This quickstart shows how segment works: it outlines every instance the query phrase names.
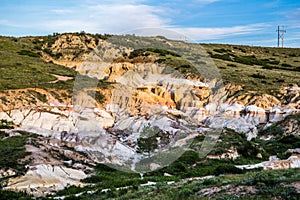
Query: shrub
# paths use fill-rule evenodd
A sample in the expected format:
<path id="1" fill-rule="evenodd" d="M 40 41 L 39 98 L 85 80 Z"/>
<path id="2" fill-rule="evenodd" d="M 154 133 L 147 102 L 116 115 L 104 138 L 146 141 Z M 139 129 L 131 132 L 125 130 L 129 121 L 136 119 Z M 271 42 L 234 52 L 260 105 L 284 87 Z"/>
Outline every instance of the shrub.
<path id="1" fill-rule="evenodd" d="M 262 135 L 271 135 L 275 136 L 277 135 L 281 135 L 285 132 L 284 131 L 282 127 L 275 124 L 274 124 L 270 126 L 264 130 L 260 131 L 259 133 Z"/>
<path id="2" fill-rule="evenodd" d="M 219 59 L 223 60 L 232 61 L 232 59 L 228 53 L 226 54 L 212 54 L 211 52 L 210 56 L 213 58 Z"/>
<path id="3" fill-rule="evenodd" d="M 179 200 L 184 199 L 185 199 L 191 196 L 192 194 L 193 196 L 193 191 L 191 189 L 187 188 L 184 188 L 180 190 L 176 193 L 175 194 L 175 199 L 181 199 Z"/>
<path id="4" fill-rule="evenodd" d="M 19 163 L 19 160 L 30 154 L 31 153 L 26 152 L 25 150 L 25 146 L 27 139 L 29 136 L 29 134 L 25 133 L 24 134 L 20 136 L 10 137 L 4 140 L 0 141 L 0 168 L 6 168 L 4 167 L 12 168 L 18 171 L 18 173 L 21 173 L 25 171 L 25 164 Z"/>
<path id="5" fill-rule="evenodd" d="M 28 50 L 21 50 L 17 53 L 20 55 L 26 55 L 30 57 L 39 57 L 39 54 L 36 53 Z"/>
<path id="6" fill-rule="evenodd" d="M 9 199 L 27 200 L 32 200 L 33 198 L 33 197 L 24 192 L 17 192 L 4 190 L 0 190 L 0 199 L 6 200 Z"/>
<path id="7" fill-rule="evenodd" d="M 264 75 L 258 74 L 255 74 L 251 75 L 251 77 L 260 79 L 264 79 L 267 77 Z"/>
<path id="8" fill-rule="evenodd" d="M 41 93 L 34 90 L 29 90 L 29 91 L 33 96 L 34 94 L 34 97 L 41 101 L 45 103 L 46 101 L 47 103 L 47 96 L 46 95 Z"/>
<path id="9" fill-rule="evenodd" d="M 238 67 L 236 66 L 238 65 L 234 64 L 229 63 L 228 65 L 227 63 L 227 66 L 232 67 Z"/>
<path id="10" fill-rule="evenodd" d="M 87 92 L 89 96 L 93 97 L 99 104 L 102 104 L 105 100 L 105 94 L 104 96 L 101 92 L 97 91 L 91 91 L 91 90 Z"/>
<path id="11" fill-rule="evenodd" d="M 14 127 L 13 128 L 13 123 L 14 122 L 8 121 L 5 119 L 1 119 L 0 122 L 0 129 L 13 129 Z"/>
<path id="12" fill-rule="evenodd" d="M 226 49 L 222 48 L 220 49 L 214 49 L 213 51 L 217 52 L 218 53 L 226 53 L 228 51 Z"/>
<path id="13" fill-rule="evenodd" d="M 232 164 L 226 164 L 228 165 L 224 164 L 226 165 L 221 165 L 217 167 L 214 171 L 214 175 L 217 175 L 215 176 L 222 174 L 241 174 L 245 172 L 243 170 L 236 167 Z"/>
<path id="14" fill-rule="evenodd" d="M 289 64 L 285 63 L 282 63 L 281 66 L 284 67 L 292 68 L 293 66 Z"/>

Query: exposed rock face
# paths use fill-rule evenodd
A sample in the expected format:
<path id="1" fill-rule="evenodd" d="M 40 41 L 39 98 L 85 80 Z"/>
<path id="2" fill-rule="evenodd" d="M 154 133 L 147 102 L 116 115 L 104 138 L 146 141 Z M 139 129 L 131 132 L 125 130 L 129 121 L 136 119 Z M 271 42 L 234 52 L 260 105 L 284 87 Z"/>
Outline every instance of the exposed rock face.
<path id="1" fill-rule="evenodd" d="M 247 140 L 251 140 L 251 139 L 256 137 L 257 135 L 257 128 L 253 125 L 249 123 L 243 118 L 235 118 L 221 117 L 217 117 L 213 116 L 206 119 L 205 122 L 209 127 L 217 129 L 227 128 L 235 130 L 237 132 L 241 132 L 246 133 L 247 137 Z"/>
<path id="2" fill-rule="evenodd" d="M 235 166 L 242 169 L 250 169 L 259 168 L 261 167 L 266 170 L 271 169 L 280 170 L 292 168 L 300 168 L 300 155 L 298 154 L 294 155 L 292 155 L 292 156 L 285 160 L 273 159 L 268 160 L 270 161 L 266 161 L 261 163 L 250 165 L 243 165 Z"/>
<path id="3" fill-rule="evenodd" d="M 1 179 L 4 178 L 16 175 L 16 172 L 12 169 L 1 169 L 0 172 L 0 177 Z"/>
<path id="4" fill-rule="evenodd" d="M 88 35 L 83 34 L 81 35 L 65 34 L 57 37 L 53 44 L 51 43 L 46 43 L 43 47 L 43 49 L 49 49 L 52 53 L 53 54 L 57 54 L 55 55 L 61 54 L 58 59 L 52 57 L 48 54 L 44 52 L 43 53 L 42 55 L 44 60 L 48 62 L 52 61 L 53 62 L 57 64 L 77 69 L 84 62 L 88 56 L 91 48 L 92 49 L 94 48 L 103 40 L 97 41 L 92 37 Z"/>
<path id="5" fill-rule="evenodd" d="M 231 147 L 227 152 L 220 155 L 208 155 L 207 158 L 212 159 L 219 159 L 217 160 L 223 159 L 227 159 L 234 160 L 240 156 L 237 151 L 238 150 L 233 147 Z"/>
<path id="6" fill-rule="evenodd" d="M 244 92 L 242 86 L 231 84 L 224 85 L 217 80 L 207 80 L 200 77 L 188 77 L 177 72 L 165 65 L 154 62 L 156 58 L 150 56 L 145 63 L 145 58 L 114 60 L 117 56 L 131 49 L 118 49 L 108 42 L 101 40 L 97 40 L 87 35 L 79 36 L 66 34 L 59 37 L 53 44 L 45 44 L 42 48 L 50 50 L 57 55 L 61 54 L 60 58 L 55 58 L 44 52 L 42 59 L 76 69 L 81 74 L 105 80 L 113 83 L 109 89 L 98 89 L 105 97 L 105 102 L 101 104 L 87 94 L 87 90 L 78 91 L 72 103 L 70 97 L 62 98 L 64 102 L 58 102 L 56 97 L 51 92 L 41 89 L 31 89 L 46 96 L 46 102 L 29 94 L 30 89 L 6 91 L 0 94 L 1 107 L 0 118 L 15 122 L 19 129 L 36 133 L 45 138 L 37 145 L 30 144 L 26 145 L 27 151 L 32 153 L 33 160 L 30 164 L 28 172 L 23 176 L 10 179 L 6 189 L 24 190 L 39 196 L 48 193 L 62 189 L 68 184 L 73 185 L 81 185 L 80 180 L 88 176 L 84 171 L 91 170 L 84 163 L 102 162 L 124 166 L 130 170 L 138 172 L 137 163 L 146 157 L 142 154 L 137 154 L 137 141 L 145 126 L 158 127 L 159 131 L 156 140 L 159 148 L 168 151 L 169 146 L 181 150 L 178 156 L 183 152 L 183 148 L 188 147 L 193 138 L 204 133 L 200 129 L 210 130 L 227 128 L 246 134 L 248 141 L 257 136 L 257 126 L 261 124 L 273 123 L 281 120 L 288 115 L 299 112 L 300 107 L 299 90 L 298 86 L 282 89 L 279 97 L 264 94 L 258 95 L 254 92 Z M 300 167 L 298 154 L 286 160 L 273 160 L 254 165 L 238 166 L 242 168 L 262 167 L 266 169 L 280 169 Z M 299 135 L 299 124 L 291 120 L 285 124 L 286 133 Z M 231 148 L 227 153 L 209 158 L 220 159 L 226 158 L 233 159 L 239 157 L 236 148 Z M 167 163 L 156 161 L 148 164 L 151 170 L 162 167 Z M 4 172 L 0 171 L 0 177 L 6 177 L 15 174 L 9 169 Z M 92 155 L 81 155 L 88 152 Z M 68 160 L 60 159 L 67 156 Z M 72 160 L 79 161 L 74 164 Z"/>
<path id="7" fill-rule="evenodd" d="M 76 185 L 78 186 L 83 184 L 79 181 L 87 177 L 85 173 L 80 170 L 77 170 L 60 166 L 42 164 L 40 165 L 30 166 L 29 171 L 23 176 L 15 178 L 9 180 L 8 184 L 4 189 L 23 191 L 34 194 L 36 196 L 43 196 L 46 194 L 51 194 L 51 193 L 62 189 L 68 185 Z"/>
<path id="8" fill-rule="evenodd" d="M 86 110 L 85 113 L 81 113 L 72 112 L 69 110 L 62 109 L 58 107 L 52 106 L 46 106 L 45 109 L 41 108 L 37 109 L 25 110 L 12 110 L 9 115 L 4 112 L 0 112 L 1 119 L 6 119 L 13 122 L 25 130 L 37 132 L 42 135 L 46 137 L 53 135 L 54 132 L 61 132 L 65 131 L 71 133 L 78 132 L 78 127 L 83 127 L 85 121 L 88 123 L 86 126 L 90 126 L 88 119 L 91 118 L 97 122 L 97 126 L 104 128 L 108 128 L 112 126 L 114 122 L 113 117 L 108 113 L 103 110 L 96 108 L 90 110 Z M 86 120 L 78 120 L 78 118 L 84 118 L 88 120 Z M 82 124 L 76 124 L 80 122 Z M 44 130 L 41 133 L 40 130 Z"/>

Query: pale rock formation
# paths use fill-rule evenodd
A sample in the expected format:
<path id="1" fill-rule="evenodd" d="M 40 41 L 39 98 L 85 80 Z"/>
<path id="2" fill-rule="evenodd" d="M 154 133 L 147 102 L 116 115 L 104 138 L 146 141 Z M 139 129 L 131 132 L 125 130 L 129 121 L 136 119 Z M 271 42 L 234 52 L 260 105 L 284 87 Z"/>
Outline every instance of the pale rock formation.
<path id="1" fill-rule="evenodd" d="M 206 158 L 213 159 L 219 159 L 217 160 L 223 159 L 227 159 L 234 160 L 240 156 L 238 153 L 236 148 L 232 147 L 230 147 L 227 151 L 227 152 L 220 155 L 210 155 L 206 156 Z"/>
<path id="2" fill-rule="evenodd" d="M 32 131 L 45 136 L 49 136 L 56 132 L 59 133 L 65 131 L 71 133 L 77 132 L 82 130 L 87 131 L 97 131 L 100 129 L 107 128 L 111 127 L 114 123 L 114 118 L 110 114 L 103 110 L 97 108 L 85 109 L 81 113 L 65 111 L 60 110 L 58 107 L 52 107 L 51 110 L 33 110 L 12 110 L 9 117 L 5 112 L 0 112 L 1 119 L 6 119 L 13 122 L 18 125 L 21 129 L 25 130 Z"/>
<path id="3" fill-rule="evenodd" d="M 251 139 L 256 137 L 257 135 L 257 128 L 253 125 L 249 123 L 243 118 L 239 117 L 240 118 L 230 118 L 226 117 L 210 116 L 212 117 L 208 117 L 204 122 L 206 124 L 211 128 L 221 129 L 223 128 L 227 128 L 232 129 L 237 132 L 241 132 L 246 134 L 247 138 L 247 140 L 251 140 Z"/>
<path id="4" fill-rule="evenodd" d="M 12 176 L 16 175 L 16 172 L 12 169 L 1 169 L 0 172 L 0 179 L 1 179 Z"/>
<path id="5" fill-rule="evenodd" d="M 82 185 L 81 180 L 87 177 L 87 176 L 83 171 L 64 167 L 60 166 L 41 164 L 42 165 L 30 166 L 29 171 L 23 176 L 10 179 L 5 189 L 23 191 L 27 192 L 32 193 L 36 196 L 42 196 L 48 193 L 52 193 L 50 191 L 51 188 L 53 193 L 54 192 L 62 189 L 68 185 L 78 185 L 76 186 Z"/>
<path id="6" fill-rule="evenodd" d="M 270 109 L 269 112 L 269 121 L 272 122 L 280 121 L 284 119 L 283 114 L 282 108 L 281 106 L 277 106 L 275 107 Z"/>
<path id="7" fill-rule="evenodd" d="M 232 117 L 239 117 L 241 116 L 241 112 L 244 111 L 245 107 L 244 105 L 236 104 L 232 104 L 230 105 L 225 109 L 225 113 Z"/>
<path id="8" fill-rule="evenodd" d="M 288 158 L 289 159 L 284 160 L 274 159 L 270 159 L 269 161 L 265 161 L 257 164 L 247 165 L 237 165 L 236 167 L 243 169 L 247 169 L 262 168 L 265 170 L 272 169 L 276 170 L 280 170 L 294 168 L 300 168 L 300 156 L 299 154 L 297 155 L 293 155 Z"/>
<path id="9" fill-rule="evenodd" d="M 266 111 L 262 108 L 258 107 L 254 105 L 249 105 L 251 106 L 246 106 L 245 109 L 246 115 L 244 117 L 247 121 L 248 122 L 252 124 L 257 125 L 262 123 L 266 123 L 268 119 L 267 116 Z"/>

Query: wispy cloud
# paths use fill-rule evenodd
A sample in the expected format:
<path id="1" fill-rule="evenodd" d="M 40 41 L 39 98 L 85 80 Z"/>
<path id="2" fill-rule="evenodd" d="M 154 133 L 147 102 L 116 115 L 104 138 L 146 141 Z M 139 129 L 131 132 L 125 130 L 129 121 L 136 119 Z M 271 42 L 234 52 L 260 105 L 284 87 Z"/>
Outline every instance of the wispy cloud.
<path id="1" fill-rule="evenodd" d="M 242 35 L 249 34 L 262 30 L 267 26 L 270 26 L 267 24 L 249 24 L 251 25 L 240 26 L 226 27 L 222 27 L 214 28 L 216 27 L 206 28 L 174 28 L 174 30 L 175 30 L 186 35 L 194 40 L 207 40 L 224 38 L 229 36 Z"/>
<path id="2" fill-rule="evenodd" d="M 284 25 L 288 27 L 287 37 L 295 38 L 295 34 L 299 32 L 300 26 L 300 4 L 295 6 L 289 5 L 290 9 L 277 9 L 277 5 L 283 5 L 283 0 L 273 0 L 269 3 L 259 2 L 260 8 L 256 9 L 256 3 L 246 3 L 250 6 L 248 13 L 248 8 L 243 7 L 243 2 L 239 0 L 193 0 L 186 2 L 183 0 L 167 0 L 162 3 L 150 0 L 72 0 L 67 4 L 64 2 L 54 3 L 50 0 L 46 0 L 39 3 L 23 4 L 16 6 L 16 3 L 12 1 L 4 7 L 0 7 L 0 25 L 2 29 L 1 34 L 11 35 L 46 34 L 53 32 L 74 32 L 83 31 L 94 33 L 105 33 L 120 34 L 137 31 L 141 34 L 145 35 L 149 34 L 164 35 L 174 39 L 180 35 L 177 39 L 190 38 L 197 41 L 222 42 L 235 42 L 246 43 L 245 38 L 250 38 L 249 42 L 256 40 L 266 41 L 272 39 L 275 32 L 276 26 L 284 21 Z M 155 32 L 146 28 L 164 28 Z M 256 15 L 254 11 L 260 11 L 264 9 L 269 12 L 265 13 L 261 12 Z M 213 3 L 215 6 L 205 6 Z M 231 13 L 231 9 L 235 9 Z"/>
<path id="3" fill-rule="evenodd" d="M 198 2 L 202 4 L 210 4 L 215 2 L 222 1 L 220 0 L 195 0 Z"/>
<path id="4" fill-rule="evenodd" d="M 294 9 L 296 10 L 292 12 L 289 16 L 289 17 L 294 19 L 300 21 L 300 8 L 296 8 L 298 9 Z"/>
<path id="5" fill-rule="evenodd" d="M 121 5 L 115 4 L 97 4 L 93 5 L 84 5 L 79 8 L 71 10 L 66 11 L 73 14 L 68 15 L 63 18 L 55 19 L 49 19 L 46 23 L 42 22 L 39 26 L 47 30 L 57 32 L 77 31 L 84 30 L 88 32 L 104 32 L 115 33 L 122 32 L 128 30 L 137 28 L 150 27 L 159 27 L 166 26 L 170 20 L 167 18 L 162 18 L 161 16 L 166 11 L 158 7 L 141 4 L 134 5 L 132 4 L 125 4 Z M 57 10 L 55 12 L 64 13 L 64 10 Z"/>
<path id="6" fill-rule="evenodd" d="M 72 10 L 68 9 L 54 9 L 50 11 L 57 14 L 69 14 L 73 12 Z"/>
<path id="7" fill-rule="evenodd" d="M 6 20 L 0 20 L 0 24 L 3 25 L 5 25 L 9 22 Z"/>
<path id="8" fill-rule="evenodd" d="M 275 0 L 264 4 L 264 7 L 269 8 L 274 8 L 280 6 L 281 0 Z"/>

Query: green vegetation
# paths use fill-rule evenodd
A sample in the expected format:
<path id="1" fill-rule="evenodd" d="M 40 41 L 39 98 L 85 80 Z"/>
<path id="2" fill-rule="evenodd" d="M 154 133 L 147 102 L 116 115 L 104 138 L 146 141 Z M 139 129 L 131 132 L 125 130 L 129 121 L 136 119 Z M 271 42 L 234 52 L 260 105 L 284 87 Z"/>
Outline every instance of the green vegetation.
<path id="1" fill-rule="evenodd" d="M 20 55 L 26 55 L 30 57 L 39 57 L 41 56 L 37 53 L 27 50 L 21 50 L 18 52 L 16 52 Z"/>
<path id="2" fill-rule="evenodd" d="M 145 48 L 147 49 L 139 49 L 132 51 L 128 57 L 129 59 L 133 59 L 140 56 L 145 57 L 150 56 L 148 55 L 153 55 L 157 56 L 157 58 L 155 62 L 164 64 L 169 67 L 162 73 L 171 73 L 175 70 L 179 71 L 179 72 L 184 74 L 195 75 L 199 73 L 192 63 L 191 63 L 185 58 L 171 51 L 163 49 L 149 48 Z"/>
<path id="3" fill-rule="evenodd" d="M 141 179 L 133 184 L 129 184 L 126 188 L 106 187 L 111 189 L 107 191 L 103 191 L 97 187 L 91 187 L 85 188 L 86 190 L 93 191 L 93 193 L 84 192 L 83 188 L 71 187 L 60 192 L 61 195 L 68 195 L 66 199 L 79 199 L 83 200 L 88 199 L 120 199 L 124 200 L 129 199 L 197 199 L 267 199 L 275 198 L 284 199 L 299 199 L 300 195 L 291 183 L 298 181 L 300 177 L 300 173 L 299 169 L 291 169 L 287 170 L 277 170 L 253 172 L 249 172 L 242 174 L 220 176 L 212 178 L 200 180 L 194 179 L 186 180 L 188 179 L 174 179 L 175 182 L 171 185 L 167 184 L 168 179 L 164 178 L 153 180 L 157 184 L 150 186 L 141 186 L 139 184 L 150 180 L 149 178 Z M 117 171 L 116 174 L 110 174 L 114 177 L 119 180 L 119 176 L 122 181 L 122 177 Z M 107 174 L 109 169 L 105 170 L 102 166 L 102 173 Z M 82 191 L 82 195 L 76 197 L 74 196 Z M 237 188 L 241 188 L 241 192 L 237 192 Z M 133 178 L 129 173 L 128 178 Z"/>
<path id="4" fill-rule="evenodd" d="M 157 139 L 160 129 L 157 127 L 153 127 L 147 126 L 149 127 L 144 127 L 144 128 L 141 133 L 141 135 L 138 139 L 137 144 L 138 142 L 138 151 L 139 153 L 146 152 L 148 153 L 148 157 L 150 157 L 151 152 L 153 152 L 158 146 L 157 141 L 156 137 Z"/>
<path id="5" fill-rule="evenodd" d="M 27 91 L 31 94 L 37 99 L 45 103 L 46 101 L 47 103 L 47 98 L 45 94 L 41 94 L 40 92 L 33 90 L 29 90 Z"/>
<path id="6" fill-rule="evenodd" d="M 220 44 L 201 44 L 211 56 L 218 67 L 223 78 L 227 82 L 233 83 L 244 86 L 244 91 L 257 91 L 261 93 L 273 94 L 273 95 L 277 93 L 279 88 L 283 85 L 296 84 L 300 85 L 300 74 L 294 72 L 299 72 L 300 67 L 294 64 L 300 61 L 300 49 L 286 48 L 275 48 L 257 47 L 243 46 Z"/>
<path id="7" fill-rule="evenodd" d="M 0 37 L 0 57 L 1 61 L 0 68 L 0 90 L 14 89 L 38 87 L 39 88 L 59 88 L 66 87 L 71 88 L 67 80 L 66 82 L 60 81 L 54 84 L 49 82 L 56 80 L 56 78 L 50 74 L 55 74 L 65 76 L 75 77 L 76 73 L 74 70 L 61 66 L 50 63 L 46 63 L 40 59 L 39 54 L 38 48 L 41 44 L 36 42 L 36 40 L 32 38 L 16 38 Z"/>
<path id="8" fill-rule="evenodd" d="M 18 173 L 22 173 L 26 170 L 25 167 L 25 163 L 20 162 L 20 160 L 30 154 L 30 153 L 26 152 L 25 149 L 25 145 L 30 135 L 29 133 L 23 132 L 22 132 L 20 136 L 9 137 L 4 139 L 0 140 L 0 169 L 8 168 L 15 169 Z"/>
<path id="9" fill-rule="evenodd" d="M 88 95 L 94 98 L 97 102 L 97 103 L 101 104 L 105 101 L 105 97 L 101 92 L 97 91 L 95 91 L 90 90 L 86 92 L 89 94 Z"/>
<path id="10" fill-rule="evenodd" d="M 252 164 L 268 160 L 269 156 L 276 155 L 283 160 L 291 155 L 286 150 L 300 147 L 300 137 L 286 132 L 285 127 L 291 119 L 294 124 L 300 123 L 300 114 L 289 116 L 289 117 L 259 132 L 259 137 L 250 141 L 246 140 L 245 134 L 228 129 L 224 130 L 218 139 L 213 151 L 208 154 L 216 157 L 231 152 L 227 151 L 234 148 L 240 156 L 236 159 L 229 158 L 217 159 L 199 158 L 199 151 L 204 139 L 203 135 L 198 136 L 187 150 L 174 162 L 168 166 L 145 174 L 142 180 L 139 174 L 118 171 L 101 164 L 96 165 L 94 174 L 82 181 L 92 184 L 85 187 L 78 187 L 72 186 L 60 191 L 57 195 L 67 195 L 66 199 L 204 199 L 208 199 L 212 196 L 217 199 L 267 199 L 271 198 L 288 199 L 296 199 L 300 198 L 292 183 L 300 180 L 300 169 L 293 169 L 281 171 L 242 170 L 234 166 L 241 164 Z M 72 97 L 68 94 L 58 94 L 57 89 L 66 89 L 70 92 L 74 87 L 74 91 L 84 89 L 100 104 L 105 101 L 105 97 L 98 88 L 108 88 L 110 83 L 85 76 L 79 75 L 73 70 L 65 67 L 42 61 L 39 55 L 43 52 L 56 59 L 60 59 L 64 54 L 52 52 L 51 48 L 60 34 L 55 34 L 43 37 L 10 38 L 6 37 L 0 37 L 0 90 L 26 88 L 45 88 L 56 98 L 62 102 L 62 97 Z M 258 93 L 265 93 L 274 94 L 283 84 L 288 85 L 295 83 L 299 84 L 300 77 L 299 72 L 300 66 L 296 66 L 300 61 L 300 50 L 227 45 L 203 44 L 209 55 L 213 59 L 225 81 L 243 85 L 245 91 L 254 90 Z M 124 54 L 125 59 L 135 62 L 145 62 L 149 61 L 169 66 L 163 73 L 173 73 L 175 69 L 188 77 L 199 73 L 196 64 L 203 66 L 203 72 L 209 74 L 209 63 L 204 54 L 189 54 L 189 49 L 178 54 L 175 47 L 169 51 L 162 48 L 143 48 L 132 51 L 129 55 Z M 0 169 L 10 168 L 16 170 L 18 176 L 26 171 L 24 158 L 30 154 L 25 151 L 25 145 L 32 134 L 23 132 L 18 136 L 10 137 L 5 131 L 0 131 Z M 155 127 L 145 127 L 138 141 L 138 152 L 150 155 L 158 146 L 156 138 L 161 137 L 161 132 Z M 30 199 L 26 194 L 0 190 L 0 199 Z M 86 43 L 92 42 L 84 35 L 90 35 L 99 43 L 100 39 L 108 39 L 111 35 L 92 35 L 81 32 L 74 34 L 86 39 Z M 153 38 L 143 38 L 146 47 L 149 43 L 159 45 L 166 44 L 166 39 L 158 36 L 153 42 Z M 29 89 L 28 93 L 34 98 L 47 103 L 47 96 L 33 89 Z M 117 42 L 125 42 L 126 46 L 135 47 L 136 36 L 120 36 L 124 39 Z M 53 74 L 73 77 L 77 80 L 60 81 L 53 83 L 56 79 Z M 5 120 L 0 120 L 0 129 L 8 129 L 13 128 L 13 124 Z M 224 189 L 211 195 L 205 195 L 205 189 L 210 190 L 223 187 Z M 203 180 L 186 179 L 208 175 L 215 175 L 216 177 Z M 140 186 L 152 180 L 158 184 L 152 186 Z M 84 51 L 76 50 L 74 57 L 79 57 Z M 199 44 L 190 44 L 191 49 L 201 48 Z M 262 136 L 273 136 L 272 140 L 262 140 Z M 183 42 L 170 41 L 175 45 L 183 46 Z M 242 188 L 239 194 L 234 193 L 236 188 Z M 2 101 L 7 102 L 6 96 L 2 96 Z M 89 87 L 97 85 L 97 89 L 93 90 Z M 80 192 L 84 193 L 78 197 L 74 195 Z M 170 186 L 166 181 L 175 181 Z M 101 191 L 109 187 L 110 191 Z M 164 176 L 165 172 L 172 176 Z M 86 193 L 91 190 L 95 193 Z M 41 48 L 46 44 L 47 48 Z M 131 38 L 128 42 L 126 38 Z M 212 69 L 211 73 L 215 73 Z"/>
<path id="11" fill-rule="evenodd" d="M 7 191 L 0 190 L 0 200 L 9 200 L 7 199 L 16 200 L 32 200 L 33 198 L 34 197 L 23 192 L 19 192 Z"/>
<path id="12" fill-rule="evenodd" d="M 1 119 L 0 122 L 0 129 L 12 129 L 14 128 L 13 124 L 14 126 L 13 122 L 5 120 L 6 119 Z"/>

